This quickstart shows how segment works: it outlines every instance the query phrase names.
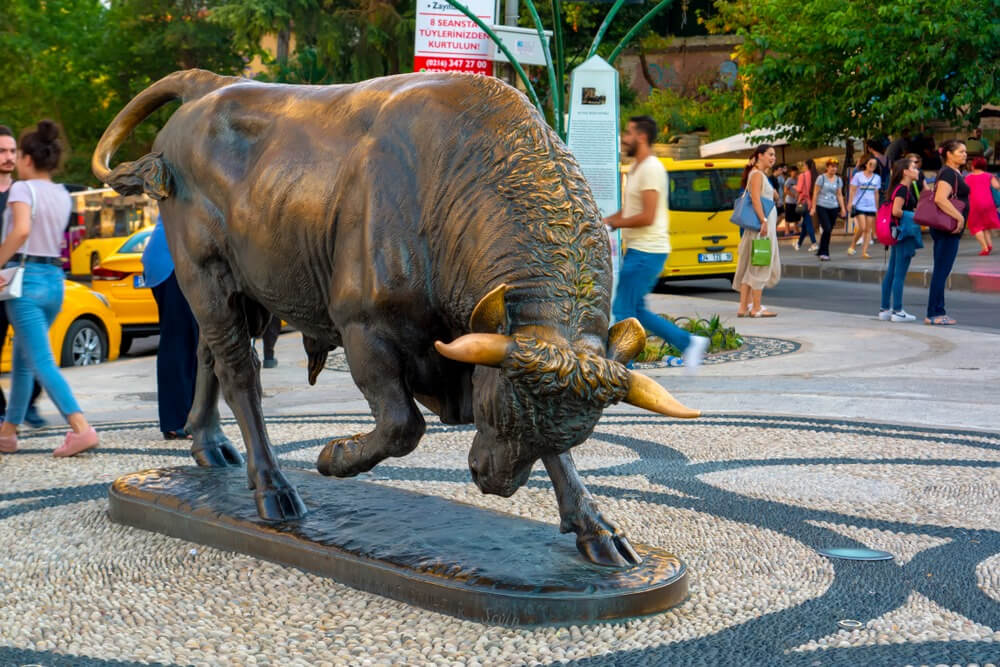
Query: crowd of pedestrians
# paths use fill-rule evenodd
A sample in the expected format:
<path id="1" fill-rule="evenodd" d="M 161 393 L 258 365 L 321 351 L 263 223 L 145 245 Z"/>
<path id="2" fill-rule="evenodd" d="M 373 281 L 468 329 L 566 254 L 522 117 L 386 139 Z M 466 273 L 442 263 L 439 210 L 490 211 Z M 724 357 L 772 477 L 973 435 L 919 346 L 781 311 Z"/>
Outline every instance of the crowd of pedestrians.
<path id="1" fill-rule="evenodd" d="M 837 159 L 827 160 L 820 175 L 810 159 L 798 165 L 777 165 L 768 178 L 774 187 L 777 216 L 786 236 L 794 238 L 792 248 L 799 252 L 807 235 L 813 239 L 813 220 L 820 226 L 820 240 L 809 248 L 822 261 L 830 261 L 830 237 L 839 217 L 845 219 L 848 231 L 853 222 L 853 232 L 846 254 L 872 260 L 871 245 L 877 245 L 875 229 L 880 207 L 890 211 L 893 239 L 883 283 L 879 319 L 897 322 L 912 321 L 917 318 L 904 310 L 902 297 L 906 274 L 916 251 L 923 247 L 923 233 L 926 229 L 932 242 L 933 262 L 925 324 L 948 325 L 957 323 L 945 310 L 945 288 L 956 259 L 961 238 L 966 228 L 979 244 L 981 257 L 993 253 L 993 231 L 1000 227 L 1000 178 L 988 171 L 989 145 L 978 128 L 968 140 L 949 139 L 936 146 L 931 135 L 923 134 L 911 138 L 909 131 L 904 131 L 890 143 L 870 141 L 860 159 L 842 179 Z M 951 230 L 919 226 L 917 208 L 924 191 L 928 202 L 954 221 Z M 925 168 L 938 172 L 929 185 Z M 978 154 L 969 159 L 968 143 Z"/>

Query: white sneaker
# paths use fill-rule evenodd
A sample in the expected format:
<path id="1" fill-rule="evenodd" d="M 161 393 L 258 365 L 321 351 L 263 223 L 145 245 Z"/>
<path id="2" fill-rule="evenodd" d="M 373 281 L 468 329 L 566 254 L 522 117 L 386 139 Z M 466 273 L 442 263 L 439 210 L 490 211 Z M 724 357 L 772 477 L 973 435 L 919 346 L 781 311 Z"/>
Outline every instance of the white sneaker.
<path id="1" fill-rule="evenodd" d="M 687 375 L 694 375 L 701 364 L 710 342 L 707 337 L 697 336 L 691 336 L 690 342 L 683 353 L 683 366 Z"/>
<path id="2" fill-rule="evenodd" d="M 798 240 L 797 240 L 793 243 L 793 247 L 795 251 L 799 251 L 800 247 L 800 244 Z"/>
<path id="3" fill-rule="evenodd" d="M 819 248 L 818 244 L 814 243 L 809 247 L 809 252 L 816 252 Z"/>
<path id="4" fill-rule="evenodd" d="M 878 314 L 878 319 L 882 321 L 889 321 L 894 313 L 890 310 L 886 309 L 884 310 L 880 310 Z"/>
<path id="5" fill-rule="evenodd" d="M 904 310 L 900 310 L 898 311 L 893 311 L 890 318 L 892 322 L 906 322 L 915 321 L 916 317 L 908 313 Z"/>
<path id="6" fill-rule="evenodd" d="M 857 246 L 863 245 L 862 244 L 865 238 L 861 237 L 863 238 L 859 238 L 855 244 Z"/>

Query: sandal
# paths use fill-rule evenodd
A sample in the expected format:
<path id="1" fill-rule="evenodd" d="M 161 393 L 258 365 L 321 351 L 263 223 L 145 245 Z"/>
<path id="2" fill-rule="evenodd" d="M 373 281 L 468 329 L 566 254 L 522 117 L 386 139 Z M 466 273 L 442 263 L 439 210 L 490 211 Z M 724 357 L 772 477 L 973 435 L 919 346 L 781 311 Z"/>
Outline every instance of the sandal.
<path id="1" fill-rule="evenodd" d="M 749 317 L 756 318 L 770 318 L 777 317 L 777 313 L 763 308 L 755 312 L 749 313 Z"/>
<path id="2" fill-rule="evenodd" d="M 957 321 L 949 316 L 945 315 L 941 315 L 930 318 L 925 318 L 924 323 L 928 325 L 953 325 L 957 324 Z"/>
<path id="3" fill-rule="evenodd" d="M 191 439 L 193 437 L 182 429 L 174 431 L 175 430 L 168 431 L 163 431 L 163 440 L 187 439 Z"/>
<path id="4" fill-rule="evenodd" d="M 744 318 L 749 316 L 748 313 L 744 312 L 738 312 L 737 315 L 738 318 Z"/>

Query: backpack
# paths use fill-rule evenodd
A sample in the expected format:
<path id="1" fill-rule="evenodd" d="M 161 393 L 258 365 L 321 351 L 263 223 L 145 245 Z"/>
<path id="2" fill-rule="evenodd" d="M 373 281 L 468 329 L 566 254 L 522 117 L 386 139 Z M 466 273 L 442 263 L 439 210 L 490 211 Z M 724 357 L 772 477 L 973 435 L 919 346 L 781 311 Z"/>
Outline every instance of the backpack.
<path id="1" fill-rule="evenodd" d="M 880 206 L 876 214 L 875 233 L 878 243 L 888 247 L 896 245 L 897 240 L 893 234 L 893 227 L 898 225 L 892 215 L 893 203 L 901 185 L 899 185 L 888 200 Z"/>

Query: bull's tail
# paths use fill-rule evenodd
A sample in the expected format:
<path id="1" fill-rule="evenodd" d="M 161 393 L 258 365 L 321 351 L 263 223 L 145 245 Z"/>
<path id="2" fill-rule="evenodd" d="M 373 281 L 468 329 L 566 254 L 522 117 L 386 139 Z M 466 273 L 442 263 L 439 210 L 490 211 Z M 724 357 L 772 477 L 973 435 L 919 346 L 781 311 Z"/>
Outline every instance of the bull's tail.
<path id="1" fill-rule="evenodd" d="M 93 173 L 101 182 L 106 183 L 121 194 L 138 194 L 144 192 L 157 199 L 163 199 L 173 192 L 170 173 L 159 152 L 148 154 L 133 162 L 126 162 L 111 170 L 109 164 L 111 158 L 127 137 L 141 122 L 157 109 L 172 100 L 179 99 L 184 103 L 201 97 L 217 89 L 242 81 L 240 77 L 225 77 L 203 70 L 193 69 L 170 74 L 148 87 L 129 102 L 117 115 L 105 131 L 94 151 L 91 164 Z"/>

